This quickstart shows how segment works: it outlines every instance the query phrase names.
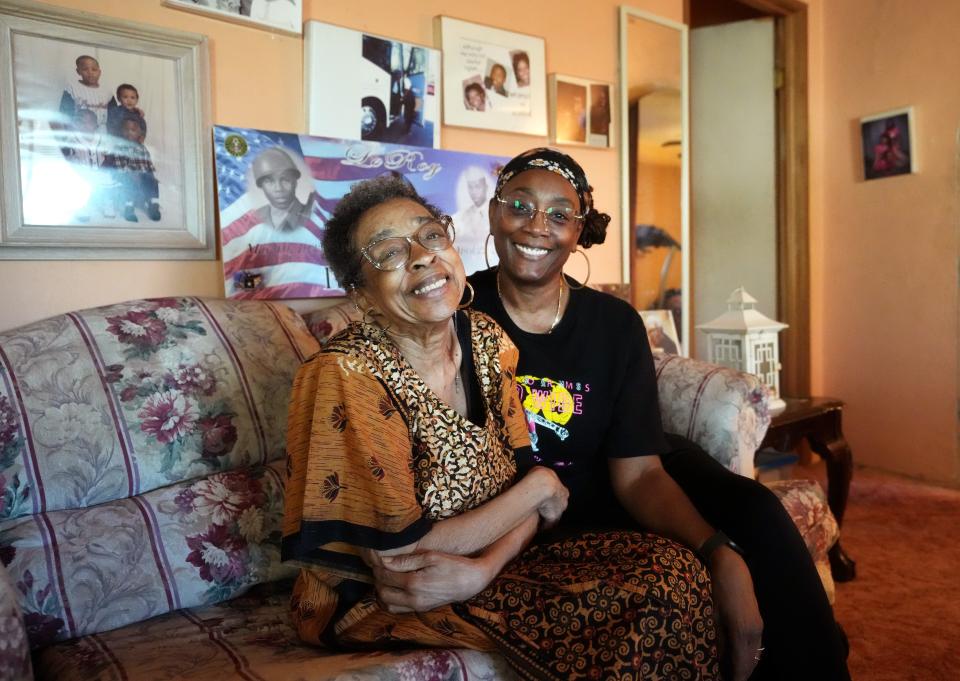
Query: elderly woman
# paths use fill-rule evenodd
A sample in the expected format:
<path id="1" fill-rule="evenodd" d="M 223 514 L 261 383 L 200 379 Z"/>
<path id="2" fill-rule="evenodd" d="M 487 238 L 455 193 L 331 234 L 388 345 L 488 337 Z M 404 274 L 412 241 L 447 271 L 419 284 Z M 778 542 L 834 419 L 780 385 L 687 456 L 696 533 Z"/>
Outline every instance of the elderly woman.
<path id="1" fill-rule="evenodd" d="M 523 550 L 541 523 L 553 525 L 566 507 L 567 491 L 551 469 L 535 465 L 517 480 L 516 457 L 530 459 L 528 430 L 514 385 L 517 350 L 499 326 L 483 313 L 461 310 L 466 280 L 461 260 L 453 248 L 454 226 L 400 177 L 386 176 L 356 184 L 328 223 L 323 245 L 329 264 L 364 314 L 303 365 L 293 387 L 288 434 L 289 476 L 286 490 L 283 553 L 303 566 L 293 593 L 292 614 L 301 638 L 310 642 L 372 647 L 402 643 L 501 651 L 522 676 L 535 679 L 606 678 L 716 678 L 716 650 L 707 577 L 690 553 L 671 542 L 632 532 L 610 532 L 543 542 Z M 416 613 L 417 604 L 393 606 L 391 586 L 373 590 L 372 581 L 399 560 L 415 561 L 445 597 L 426 596 L 432 608 Z M 447 571 L 430 572 L 433 555 L 443 556 Z M 459 558 L 472 568 L 461 573 L 455 566 Z"/>

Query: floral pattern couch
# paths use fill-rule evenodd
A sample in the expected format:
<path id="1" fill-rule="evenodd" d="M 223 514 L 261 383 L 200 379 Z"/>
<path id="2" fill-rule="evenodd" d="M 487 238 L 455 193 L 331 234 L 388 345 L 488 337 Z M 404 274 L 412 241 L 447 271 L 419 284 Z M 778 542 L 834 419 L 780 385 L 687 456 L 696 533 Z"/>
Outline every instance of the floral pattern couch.
<path id="1" fill-rule="evenodd" d="M 114 680 L 225 679 L 312 681 L 358 679 L 515 679 L 500 656 L 460 650 L 335 654 L 300 644 L 289 621 L 288 604 L 293 569 L 279 562 L 287 398 L 298 363 L 319 349 L 318 342 L 348 321 L 351 313 L 332 310 L 302 318 L 285 306 L 267 302 L 173 298 L 135 301 L 65 314 L 0 334 L 0 679 Z M 670 428 L 691 434 L 728 465 L 740 467 L 759 442 L 768 423 L 765 395 L 751 378 L 706 370 L 684 362 L 660 364 L 661 402 Z M 823 557 L 835 537 L 824 524 L 830 512 L 801 486 L 782 494 L 815 554 Z"/>

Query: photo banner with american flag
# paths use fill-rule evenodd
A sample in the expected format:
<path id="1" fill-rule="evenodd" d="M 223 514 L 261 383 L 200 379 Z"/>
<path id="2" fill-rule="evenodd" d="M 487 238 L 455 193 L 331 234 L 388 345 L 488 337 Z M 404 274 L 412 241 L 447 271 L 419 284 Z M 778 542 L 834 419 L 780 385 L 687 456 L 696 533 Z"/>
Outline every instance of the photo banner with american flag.
<path id="1" fill-rule="evenodd" d="M 354 141 L 222 126 L 214 127 L 219 219 L 227 298 L 307 298 L 345 295 L 328 268 L 321 246 L 324 227 L 339 200 L 358 181 L 397 171 L 406 177 L 426 200 L 454 218 L 457 246 L 468 274 L 496 263 L 496 254 L 491 248 L 485 258 L 484 246 L 489 227 L 487 212 L 499 170 L 509 158 L 367 141 Z"/>

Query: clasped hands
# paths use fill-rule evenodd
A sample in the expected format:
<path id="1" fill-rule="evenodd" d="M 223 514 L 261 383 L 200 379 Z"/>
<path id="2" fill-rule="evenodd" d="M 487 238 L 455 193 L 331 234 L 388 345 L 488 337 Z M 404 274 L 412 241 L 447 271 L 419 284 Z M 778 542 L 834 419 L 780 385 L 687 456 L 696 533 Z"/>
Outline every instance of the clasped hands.
<path id="1" fill-rule="evenodd" d="M 484 549 L 468 557 L 436 550 L 421 550 L 395 555 L 385 555 L 380 552 L 365 550 L 362 556 L 372 570 L 378 599 L 384 609 L 395 614 L 415 611 L 422 612 L 455 602 L 465 601 L 483 590 L 499 573 L 506 562 L 522 550 L 522 546 L 505 557 L 500 552 Z M 533 468 L 514 486 L 530 500 L 530 511 L 523 520 L 537 514 L 541 527 L 552 527 L 557 523 L 567 507 L 569 492 L 550 468 L 538 466 Z M 501 539 L 519 526 L 514 522 L 502 528 Z"/>

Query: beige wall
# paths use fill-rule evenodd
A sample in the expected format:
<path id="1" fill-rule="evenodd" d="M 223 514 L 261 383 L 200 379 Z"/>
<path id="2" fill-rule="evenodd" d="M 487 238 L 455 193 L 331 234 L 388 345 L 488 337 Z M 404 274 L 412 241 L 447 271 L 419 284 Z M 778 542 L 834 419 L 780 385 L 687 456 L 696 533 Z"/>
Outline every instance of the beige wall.
<path id="1" fill-rule="evenodd" d="M 843 424 L 856 461 L 940 482 L 960 483 L 957 443 L 958 353 L 958 145 L 960 48 L 955 35 L 960 22 L 960 4 L 953 0 L 929 0 L 919 4 L 910 0 L 845 0 L 841 2 L 811 0 L 811 183 L 813 376 L 814 392 L 840 397 L 848 403 Z M 915 106 L 919 174 L 863 182 L 859 162 L 858 117 L 908 105 Z"/>
<path id="2" fill-rule="evenodd" d="M 618 1 L 566 2 L 561 10 L 556 1 L 489 0 L 483 3 L 446 0 L 421 0 L 413 4 L 381 0 L 304 0 L 306 18 L 317 19 L 423 44 L 433 44 L 433 17 L 440 13 L 471 21 L 494 24 L 546 37 L 547 71 L 617 82 L 618 36 Z M 163 7 L 159 0 L 46 0 L 51 4 L 206 34 L 210 39 L 213 118 L 214 123 L 297 132 L 304 130 L 302 48 L 301 40 Z M 180 262 L 0 261 L 0 331 L 71 309 L 140 297 L 189 294 L 215 296 L 223 295 L 221 262 Z M 618 151 L 577 148 L 569 149 L 584 166 L 594 186 L 597 203 L 614 217 L 606 244 L 591 249 L 592 276 L 596 282 L 621 282 L 620 257 Z M 548 142 L 543 138 L 443 127 L 442 147 L 450 149 L 508 155 Z M 633 0 L 625 3 L 676 21 L 682 20 L 682 0 Z"/>

